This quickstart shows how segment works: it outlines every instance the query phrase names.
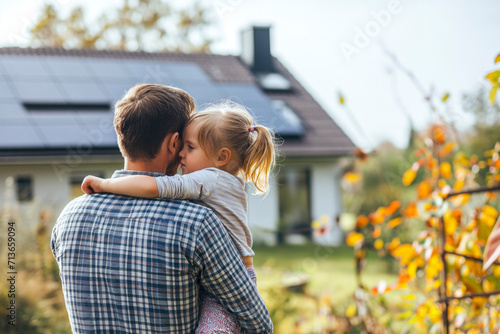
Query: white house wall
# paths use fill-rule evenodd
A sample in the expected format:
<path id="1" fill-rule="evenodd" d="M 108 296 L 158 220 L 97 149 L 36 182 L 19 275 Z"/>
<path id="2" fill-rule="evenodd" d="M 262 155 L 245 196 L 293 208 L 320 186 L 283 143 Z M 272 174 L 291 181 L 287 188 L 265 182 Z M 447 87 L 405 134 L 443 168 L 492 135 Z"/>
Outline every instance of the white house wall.
<path id="1" fill-rule="evenodd" d="M 53 223 L 64 207 L 71 199 L 71 192 L 70 177 L 75 173 L 81 173 L 85 174 L 99 172 L 103 172 L 105 177 L 109 177 L 117 169 L 123 168 L 123 164 L 104 163 L 90 164 L 81 164 L 72 168 L 67 169 L 63 172 L 52 164 L 20 164 L 0 165 L 0 209 L 5 213 L 7 209 L 24 227 L 34 227 L 38 222 L 38 215 L 41 210 L 48 209 L 53 213 Z M 28 176 L 32 177 L 33 187 L 33 201 L 18 203 L 17 196 L 15 180 L 17 176 Z M 13 186 L 8 187 L 8 183 L 13 181 Z"/>
<path id="2" fill-rule="evenodd" d="M 270 189 L 267 195 L 252 195 L 253 189 L 254 188 L 248 187 L 248 213 L 249 225 L 254 238 L 254 243 L 259 243 L 269 245 L 274 245 L 276 242 L 276 233 L 278 225 L 279 214 L 278 191 L 275 178 L 273 175 L 270 180 Z"/>
<path id="3" fill-rule="evenodd" d="M 342 211 L 342 201 L 340 183 L 341 172 L 337 162 L 324 162 L 312 164 L 311 183 L 311 213 L 313 220 L 323 222 L 323 216 L 328 219 L 324 223 L 328 223 L 330 228 L 328 232 L 321 236 L 315 237 L 315 241 L 319 243 L 333 245 L 338 245 L 342 243 L 343 236 L 341 231 L 338 226 L 337 219 L 340 215 Z"/>

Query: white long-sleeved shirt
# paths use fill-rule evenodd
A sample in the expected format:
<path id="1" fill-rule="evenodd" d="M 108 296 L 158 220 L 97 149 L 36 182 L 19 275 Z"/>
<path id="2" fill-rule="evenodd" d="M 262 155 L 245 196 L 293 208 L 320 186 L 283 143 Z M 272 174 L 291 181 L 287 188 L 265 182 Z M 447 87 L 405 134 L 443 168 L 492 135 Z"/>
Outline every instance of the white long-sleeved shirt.
<path id="1" fill-rule="evenodd" d="M 252 249 L 252 236 L 247 223 L 247 196 L 244 190 L 245 182 L 241 179 L 217 168 L 207 168 L 202 170 L 183 175 L 165 176 L 155 177 L 157 184 L 160 198 L 179 199 L 188 199 L 196 201 L 199 204 L 209 207 L 216 214 L 223 224 L 239 252 L 241 256 L 251 256 L 255 255 Z"/>

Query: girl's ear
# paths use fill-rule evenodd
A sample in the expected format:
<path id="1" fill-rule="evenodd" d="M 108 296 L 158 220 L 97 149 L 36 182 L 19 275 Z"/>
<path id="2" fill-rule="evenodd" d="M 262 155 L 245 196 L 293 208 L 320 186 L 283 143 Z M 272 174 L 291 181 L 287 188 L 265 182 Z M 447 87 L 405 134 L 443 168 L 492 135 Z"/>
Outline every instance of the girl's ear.
<path id="1" fill-rule="evenodd" d="M 231 159 L 231 151 L 227 148 L 223 148 L 219 151 L 216 163 L 218 168 L 225 166 Z"/>

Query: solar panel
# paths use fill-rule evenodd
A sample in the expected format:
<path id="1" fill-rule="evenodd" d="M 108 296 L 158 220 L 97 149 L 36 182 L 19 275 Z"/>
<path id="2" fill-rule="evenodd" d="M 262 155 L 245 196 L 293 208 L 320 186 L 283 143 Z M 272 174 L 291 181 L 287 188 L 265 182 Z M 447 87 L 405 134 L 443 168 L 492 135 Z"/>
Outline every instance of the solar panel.
<path id="1" fill-rule="evenodd" d="M 164 62 L 158 61 L 131 61 L 126 63 L 126 66 L 137 80 L 137 82 L 143 83 L 162 84 L 166 84 L 169 82 L 176 82 L 180 80 L 176 77 L 173 73 L 165 64 Z"/>
<path id="2" fill-rule="evenodd" d="M 46 141 L 48 146 L 55 147 L 78 146 L 78 145 L 83 146 L 89 145 L 90 141 L 86 138 L 80 126 L 76 124 L 67 124 L 63 125 L 55 124 L 45 124 L 37 126 L 40 132 L 41 132 Z"/>
<path id="3" fill-rule="evenodd" d="M 7 82 L 3 81 L 0 81 L 0 100 L 14 100 L 15 98 L 15 96 L 10 86 L 11 86 L 11 84 Z"/>
<path id="4" fill-rule="evenodd" d="M 0 147 L 60 147 L 84 145 L 101 146 L 116 146 L 117 142 L 113 124 L 113 104 L 137 83 L 158 83 L 178 87 L 185 90 L 193 96 L 197 104 L 197 109 L 202 108 L 205 104 L 219 101 L 223 99 L 231 99 L 251 109 L 258 123 L 268 125 L 282 135 L 294 135 L 301 134 L 303 130 L 301 124 L 293 121 L 274 107 L 268 97 L 254 84 L 213 82 L 198 64 L 190 62 L 177 62 L 110 59 L 30 56 L 26 57 L 0 56 Z M 22 105 L 27 103 L 56 106 L 65 103 L 74 106 L 66 110 L 46 110 L 38 109 L 27 112 Z M 85 104 L 111 104 L 111 111 L 79 110 Z"/>
<path id="5" fill-rule="evenodd" d="M 222 93 L 211 84 L 202 83 L 198 83 L 188 84 L 184 83 L 177 86 L 177 87 L 186 91 L 194 98 L 196 103 L 197 109 L 208 103 L 216 102 L 226 97 Z"/>
<path id="6" fill-rule="evenodd" d="M 11 124 L 5 124 L 1 123 L 0 126 L 0 143 L 1 147 L 16 148 L 24 148 L 28 147 L 32 148 L 45 146 L 40 139 L 33 126 L 25 124 L 21 125 Z"/>
<path id="7" fill-rule="evenodd" d="M 254 101 L 268 101 L 268 99 L 261 90 L 254 85 L 245 83 L 219 83 L 215 85 L 224 93 L 227 98 L 234 97 L 238 98 L 245 102 Z"/>
<path id="8" fill-rule="evenodd" d="M 164 65 L 168 72 L 171 72 L 174 76 L 178 78 L 184 83 L 190 83 L 194 82 L 199 83 L 210 83 L 211 81 L 210 77 L 203 71 L 199 65 L 195 63 L 185 62 L 171 62 Z"/>
<path id="9" fill-rule="evenodd" d="M 303 132 L 303 127 L 299 124 L 289 121 L 274 107 L 269 99 L 258 88 L 251 84 L 235 83 L 230 84 L 226 83 L 217 84 L 217 86 L 226 96 L 226 98 L 243 105 L 251 110 L 255 117 L 256 122 L 267 126 L 271 128 L 282 136 L 292 136 L 301 135 Z"/>
<path id="10" fill-rule="evenodd" d="M 0 62 L 4 69 L 6 74 L 12 78 L 20 76 L 24 77 L 28 77 L 47 76 L 48 72 L 45 65 L 44 66 L 43 61 L 40 57 L 32 56 L 0 56 Z"/>
<path id="11" fill-rule="evenodd" d="M 33 112 L 29 113 L 29 118 L 34 122 L 32 123 L 41 126 L 45 126 L 54 125 L 54 124 L 67 126 L 68 125 L 74 126 L 78 125 L 77 118 L 72 112 L 56 112 L 44 111 L 42 112 Z"/>
<path id="12" fill-rule="evenodd" d="M 61 102 L 65 101 L 65 93 L 60 91 L 56 85 L 50 80 L 45 79 L 40 81 L 19 81 L 21 80 L 14 81 L 14 85 L 19 93 L 22 102 Z"/>
<path id="13" fill-rule="evenodd" d="M 10 101 L 0 101 L 0 124 L 5 125 L 5 122 L 9 120 L 28 120 L 28 115 L 24 109 L 19 103 Z"/>
<path id="14" fill-rule="evenodd" d="M 91 71 L 85 59 L 81 58 L 64 58 L 60 57 L 56 58 L 52 57 L 47 57 L 44 61 L 48 69 L 51 76 L 59 78 L 71 78 L 74 80 L 78 80 L 85 79 L 90 80 Z"/>
<path id="15" fill-rule="evenodd" d="M 90 83 L 72 82 L 66 78 L 65 82 L 55 84 L 59 90 L 63 90 L 67 93 L 65 94 L 67 102 L 83 102 L 88 103 L 109 102 L 110 98 L 105 95 L 105 88 L 103 84 Z"/>
<path id="16" fill-rule="evenodd" d="M 101 78 L 109 78 L 122 79 L 131 78 L 132 74 L 125 64 L 125 61 L 120 59 L 88 59 L 88 65 L 92 72 L 92 75 Z"/>

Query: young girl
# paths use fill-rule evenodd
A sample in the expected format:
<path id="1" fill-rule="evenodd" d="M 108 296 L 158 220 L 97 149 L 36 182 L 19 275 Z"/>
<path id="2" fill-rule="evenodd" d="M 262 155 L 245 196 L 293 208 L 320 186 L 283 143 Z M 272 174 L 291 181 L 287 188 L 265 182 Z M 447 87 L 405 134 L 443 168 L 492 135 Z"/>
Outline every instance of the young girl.
<path id="1" fill-rule="evenodd" d="M 224 103 L 212 106 L 194 115 L 187 124 L 183 135 L 184 145 L 180 154 L 182 175 L 155 177 L 138 175 L 109 179 L 103 179 L 92 176 L 86 177 L 82 184 L 82 190 L 88 194 L 95 192 L 107 192 L 139 197 L 157 197 L 173 199 L 188 199 L 211 208 L 221 221 L 239 252 L 247 268 L 251 278 L 256 284 L 256 276 L 253 266 L 252 236 L 247 224 L 247 199 L 245 191 L 245 182 L 252 182 L 259 193 L 267 192 L 270 172 L 275 164 L 274 136 L 269 129 L 261 125 L 253 125 L 252 118 L 242 105 L 229 101 Z M 199 324 L 196 333 L 211 333 L 220 331 L 226 333 L 240 333 L 240 327 L 233 315 L 215 299 L 207 296 L 203 299 Z"/>

